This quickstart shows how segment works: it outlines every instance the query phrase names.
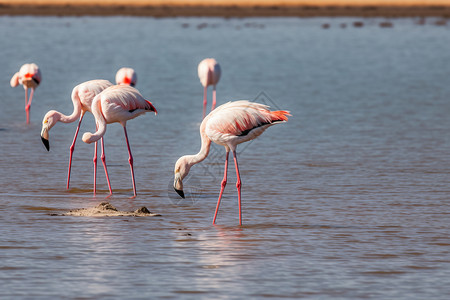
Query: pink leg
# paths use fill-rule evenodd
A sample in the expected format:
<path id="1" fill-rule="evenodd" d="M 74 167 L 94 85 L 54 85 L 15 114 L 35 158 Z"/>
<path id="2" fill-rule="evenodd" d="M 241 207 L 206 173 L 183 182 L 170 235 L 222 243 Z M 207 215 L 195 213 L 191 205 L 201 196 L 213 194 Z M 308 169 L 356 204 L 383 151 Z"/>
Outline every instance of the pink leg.
<path id="1" fill-rule="evenodd" d="M 239 214 L 239 223 L 240 227 L 242 225 L 241 210 L 241 182 L 238 165 L 236 153 L 237 152 L 233 151 L 234 160 L 235 164 L 237 179 L 236 187 L 237 187 L 238 192 L 238 196 Z"/>
<path id="2" fill-rule="evenodd" d="M 214 84 L 213 91 L 213 98 L 211 111 L 215 109 L 216 103 L 216 87 Z"/>
<path id="3" fill-rule="evenodd" d="M 27 106 L 30 107 L 31 105 L 32 100 L 34 93 L 34 88 L 31 88 L 31 91 L 30 96 L 28 100 Z"/>
<path id="4" fill-rule="evenodd" d="M 215 213 L 213 221 L 213 224 L 215 224 L 216 219 L 219 208 L 222 195 L 227 182 L 227 175 L 228 163 L 229 151 L 227 151 L 226 154 L 225 168 L 224 173 L 224 177 L 221 183 L 221 188 L 218 200 L 216 207 Z"/>
<path id="5" fill-rule="evenodd" d="M 204 87 L 204 91 L 203 104 L 203 117 L 204 119 L 206 115 L 207 99 L 207 87 Z"/>
<path id="6" fill-rule="evenodd" d="M 80 125 L 82 121 L 84 114 L 84 112 L 82 112 L 80 118 L 76 131 L 74 137 L 73 141 L 69 149 L 70 150 L 69 163 L 68 169 L 67 184 L 67 189 L 69 189 L 70 178 L 71 170 L 72 159 L 73 153 L 75 146 L 76 139 L 79 132 Z"/>
<path id="7" fill-rule="evenodd" d="M 28 88 L 26 88 L 25 91 L 25 103 L 26 119 L 26 123 L 29 124 L 29 113 L 28 98 Z"/>
<path id="8" fill-rule="evenodd" d="M 101 149 L 102 151 L 101 158 L 103 165 L 107 181 L 109 190 L 110 193 L 108 197 L 110 197 L 112 195 L 112 191 L 110 182 L 109 177 L 107 170 L 106 162 L 106 158 L 104 150 L 104 140 L 102 136 L 101 141 Z"/>
<path id="9" fill-rule="evenodd" d="M 93 162 L 94 166 L 94 188 L 93 186 L 94 192 L 94 197 L 96 194 L 96 185 L 97 169 L 97 146 L 98 142 L 95 142 Z"/>
<path id="10" fill-rule="evenodd" d="M 26 108 L 27 118 L 27 124 L 29 124 L 29 113 L 30 109 L 33 96 L 34 92 L 34 88 L 31 88 L 31 91 L 30 96 L 28 100 L 28 103 L 26 105 L 25 110 Z"/>
<path id="11" fill-rule="evenodd" d="M 130 147 L 128 139 L 126 127 L 124 125 L 124 132 L 126 140 L 129 156 L 129 161 L 131 172 L 132 180 L 134 195 L 132 198 L 136 197 L 137 193 L 136 194 L 136 189 L 134 173 L 133 162 L 133 158 Z"/>

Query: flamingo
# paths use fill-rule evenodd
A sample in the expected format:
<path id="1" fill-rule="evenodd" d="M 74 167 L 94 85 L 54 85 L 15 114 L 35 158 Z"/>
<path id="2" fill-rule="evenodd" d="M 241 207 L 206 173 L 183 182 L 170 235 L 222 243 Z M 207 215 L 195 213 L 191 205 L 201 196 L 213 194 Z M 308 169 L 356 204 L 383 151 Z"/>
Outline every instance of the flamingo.
<path id="1" fill-rule="evenodd" d="M 117 71 L 115 79 L 117 84 L 124 84 L 129 85 L 133 87 L 136 85 L 137 81 L 137 77 L 136 72 L 133 70 L 135 69 L 123 67 Z"/>
<path id="2" fill-rule="evenodd" d="M 67 189 L 69 189 L 71 170 L 72 158 L 75 144 L 83 117 L 87 111 L 91 112 L 91 107 L 94 97 L 105 89 L 113 85 L 112 83 L 107 80 L 91 80 L 78 85 L 73 89 L 71 97 L 72 99 L 74 109 L 71 115 L 68 116 L 54 110 L 47 112 L 43 119 L 42 125 L 41 136 L 42 141 L 49 152 L 50 147 L 49 142 L 49 131 L 58 121 L 64 123 L 71 123 L 75 121 L 79 118 L 79 120 L 72 143 L 69 149 L 69 160 L 67 182 Z M 95 195 L 97 156 L 97 145 L 96 143 L 93 162 L 94 162 L 94 193 Z M 107 178 L 109 188 L 111 194 L 111 189 L 109 180 L 103 155 L 104 148 L 102 139 L 102 157 L 103 164 Z"/>
<path id="3" fill-rule="evenodd" d="M 221 145 L 225 147 L 226 153 L 224 176 L 221 184 L 221 188 L 213 220 L 213 224 L 215 224 L 218 211 L 222 195 L 227 182 L 227 175 L 229 151 L 231 150 L 233 154 L 237 177 L 237 181 L 236 185 L 238 193 L 239 217 L 239 225 L 242 225 L 241 210 L 241 182 L 238 165 L 236 150 L 238 144 L 254 139 L 263 133 L 270 126 L 287 121 L 290 115 L 288 111 L 270 111 L 268 106 L 244 100 L 229 102 L 218 107 L 207 115 L 202 122 L 200 126 L 201 144 L 201 150 L 195 155 L 188 155 L 180 157 L 175 164 L 174 175 L 174 190 L 184 199 L 183 185 L 182 181 L 188 174 L 192 166 L 202 161 L 208 156 L 211 142 Z"/>
<path id="4" fill-rule="evenodd" d="M 220 66 L 214 58 L 206 58 L 199 63 L 198 68 L 198 74 L 200 81 L 204 88 L 203 107 L 203 118 L 205 118 L 207 102 L 207 87 L 211 85 L 213 86 L 213 100 L 212 104 L 211 111 L 215 109 L 216 103 L 216 86 L 220 78 L 221 74 L 221 70 Z"/>
<path id="5" fill-rule="evenodd" d="M 29 112 L 31 104 L 34 91 L 40 83 L 42 78 L 41 73 L 38 66 L 33 63 L 29 63 L 31 64 L 26 64 L 22 65 L 19 71 L 14 74 L 10 81 L 11 87 L 15 87 L 20 84 L 24 86 L 25 92 L 25 101 L 26 121 L 29 125 Z M 28 98 L 28 90 L 31 89 L 30 95 Z"/>
<path id="6" fill-rule="evenodd" d="M 92 104 L 92 112 L 95 118 L 97 126 L 96 133 L 84 132 L 82 139 L 84 142 L 89 144 L 97 141 L 104 136 L 106 129 L 106 124 L 117 122 L 123 126 L 126 141 L 128 150 L 132 181 L 134 195 L 133 198 L 136 197 L 136 189 L 133 164 L 133 160 L 127 134 L 126 125 L 127 121 L 147 112 L 151 111 L 157 114 L 157 111 L 150 101 L 145 100 L 138 90 L 128 85 L 116 85 L 106 89 L 95 97 Z M 107 172 L 106 167 L 104 172 Z M 110 196 L 112 193 L 110 190 Z"/>

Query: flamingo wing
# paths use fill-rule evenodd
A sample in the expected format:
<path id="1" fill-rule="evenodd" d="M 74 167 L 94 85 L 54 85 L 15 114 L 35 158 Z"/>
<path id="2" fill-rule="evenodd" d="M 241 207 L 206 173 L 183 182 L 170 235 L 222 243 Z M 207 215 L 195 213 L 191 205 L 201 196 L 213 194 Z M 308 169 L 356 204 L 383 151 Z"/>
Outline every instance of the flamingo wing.
<path id="1" fill-rule="evenodd" d="M 205 87 L 210 83 L 208 81 L 209 67 L 206 59 L 200 62 L 198 66 L 198 76 L 202 85 Z"/>
<path id="2" fill-rule="evenodd" d="M 30 64 L 25 64 L 20 68 L 18 78 L 18 82 L 19 84 L 23 84 L 25 88 L 27 87 L 31 87 L 35 88 L 40 84 L 42 77 L 39 67 L 36 64 L 32 63 Z"/>
<path id="3" fill-rule="evenodd" d="M 229 102 L 220 106 L 210 113 L 205 120 L 206 124 L 205 132 L 213 141 L 219 144 L 226 145 L 230 143 L 238 144 L 255 138 L 261 134 L 267 128 L 277 123 L 288 121 L 289 111 L 270 111 L 267 106 L 262 104 L 241 100 L 242 101 Z"/>
<path id="4" fill-rule="evenodd" d="M 10 82 L 11 87 L 15 87 L 19 85 L 19 72 L 16 72 L 11 79 Z"/>
<path id="5" fill-rule="evenodd" d="M 77 95 L 84 109 L 88 111 L 91 111 L 92 102 L 95 96 L 99 94 L 104 90 L 109 87 L 113 85 L 112 83 L 107 80 L 92 80 L 80 84 L 74 88 L 73 93 Z"/>
<path id="6" fill-rule="evenodd" d="M 221 72 L 220 66 L 214 58 L 206 58 L 199 63 L 198 68 L 198 74 L 201 84 L 205 87 L 209 85 L 216 85 L 220 78 Z"/>
<path id="7" fill-rule="evenodd" d="M 99 99 L 101 102 L 101 111 L 107 123 L 120 122 L 125 122 L 149 111 L 157 112 L 154 106 L 149 101 L 145 100 L 138 90 L 130 86 L 124 85 L 116 85 L 106 89 L 99 95 Z"/>

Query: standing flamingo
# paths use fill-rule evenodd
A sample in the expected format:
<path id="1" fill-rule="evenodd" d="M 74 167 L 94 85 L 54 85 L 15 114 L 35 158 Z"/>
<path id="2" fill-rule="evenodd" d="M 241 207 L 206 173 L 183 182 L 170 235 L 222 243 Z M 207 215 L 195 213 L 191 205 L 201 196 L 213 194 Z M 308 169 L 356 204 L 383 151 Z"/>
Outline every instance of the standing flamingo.
<path id="1" fill-rule="evenodd" d="M 198 74 L 200 81 L 204 88 L 203 107 L 203 118 L 205 118 L 207 103 L 207 87 L 211 84 L 213 87 L 213 99 L 212 104 L 211 111 L 215 109 L 216 103 L 216 86 L 220 78 L 221 74 L 221 70 L 220 66 L 214 58 L 206 58 L 199 63 L 198 68 Z"/>
<path id="2" fill-rule="evenodd" d="M 72 92 L 72 100 L 74 109 L 71 115 L 67 116 L 54 110 L 48 111 L 44 117 L 41 133 L 41 138 L 48 152 L 50 148 L 49 141 L 49 131 L 58 121 L 64 123 L 71 123 L 75 121 L 79 118 L 79 120 L 72 143 L 69 149 L 70 149 L 67 181 L 67 189 L 69 189 L 71 170 L 72 158 L 76 140 L 84 114 L 88 111 L 91 112 L 91 107 L 94 97 L 113 84 L 107 80 L 92 80 L 80 84 L 75 87 Z M 97 155 L 97 144 L 96 142 L 93 163 L 94 161 L 94 195 L 96 191 L 96 177 Z M 101 156 L 107 179 L 109 188 L 111 194 L 111 189 L 103 155 Z M 102 154 L 104 148 L 102 138 Z"/>
<path id="3" fill-rule="evenodd" d="M 128 150 L 134 196 L 132 197 L 136 197 L 136 189 L 133 165 L 133 160 L 127 134 L 126 125 L 127 121 L 136 117 L 149 111 L 155 112 L 156 116 L 157 111 L 151 102 L 144 99 L 137 89 L 127 85 L 117 85 L 108 88 L 94 98 L 92 105 L 92 112 L 95 118 L 97 125 L 97 131 L 94 133 L 87 132 L 83 134 L 82 140 L 88 144 L 97 141 L 104 136 L 106 129 L 106 124 L 117 122 L 121 124 L 123 127 Z M 107 172 L 106 167 L 104 172 Z"/>
<path id="4" fill-rule="evenodd" d="M 38 66 L 33 63 L 30 64 L 25 64 L 20 68 L 19 72 L 16 72 L 11 79 L 10 82 L 11 87 L 15 87 L 20 84 L 24 86 L 25 92 L 25 101 L 26 121 L 29 125 L 29 112 L 31 104 L 34 91 L 41 82 L 41 73 Z M 31 93 L 28 99 L 28 90 L 31 89 Z"/>
<path id="5" fill-rule="evenodd" d="M 129 68 L 123 67 L 117 71 L 115 79 L 117 84 L 124 84 L 129 85 L 133 87 L 136 85 L 137 81 L 137 75 L 133 68 Z"/>
<path id="6" fill-rule="evenodd" d="M 216 219 L 222 195 L 227 182 L 227 175 L 229 151 L 231 150 L 233 154 L 237 177 L 237 181 L 236 185 L 238 193 L 239 217 L 239 224 L 242 225 L 241 210 L 241 183 L 236 152 L 236 148 L 238 144 L 254 139 L 260 135 L 270 126 L 279 123 L 288 121 L 289 111 L 270 111 L 266 105 L 250 102 L 242 99 L 241 101 L 229 102 L 220 106 L 208 114 L 202 122 L 200 126 L 201 144 L 201 150 L 195 155 L 188 155 L 180 157 L 175 165 L 174 174 L 174 189 L 180 196 L 184 198 L 183 185 L 182 181 L 187 175 L 192 166 L 202 161 L 208 156 L 210 147 L 211 141 L 224 146 L 226 151 L 226 155 L 224 177 L 221 183 L 221 188 L 215 212 L 213 224 L 215 224 Z"/>

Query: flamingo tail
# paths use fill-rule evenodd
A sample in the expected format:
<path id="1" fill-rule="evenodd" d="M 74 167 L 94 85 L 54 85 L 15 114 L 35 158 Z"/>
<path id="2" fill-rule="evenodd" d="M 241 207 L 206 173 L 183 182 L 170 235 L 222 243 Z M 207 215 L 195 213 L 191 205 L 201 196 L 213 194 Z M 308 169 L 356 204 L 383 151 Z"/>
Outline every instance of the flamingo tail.
<path id="1" fill-rule="evenodd" d="M 284 122 L 288 121 L 288 116 L 292 116 L 291 115 L 289 111 L 285 111 L 282 110 L 278 111 L 271 111 L 272 122 Z"/>
<path id="2" fill-rule="evenodd" d="M 157 115 L 157 111 L 155 107 L 154 107 L 150 101 L 145 100 L 146 102 L 145 110 L 149 110 L 155 112 L 155 115 Z"/>

